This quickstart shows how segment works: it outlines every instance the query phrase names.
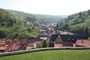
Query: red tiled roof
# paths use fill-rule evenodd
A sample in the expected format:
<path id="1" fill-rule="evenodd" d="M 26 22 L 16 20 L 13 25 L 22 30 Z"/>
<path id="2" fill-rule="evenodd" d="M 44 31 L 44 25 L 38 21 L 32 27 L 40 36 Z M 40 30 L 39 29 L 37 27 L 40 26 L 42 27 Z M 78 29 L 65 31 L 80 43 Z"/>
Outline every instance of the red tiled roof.
<path id="1" fill-rule="evenodd" d="M 0 50 L 6 50 L 6 47 L 0 47 Z"/>
<path id="2" fill-rule="evenodd" d="M 5 44 L 6 42 L 2 40 L 0 40 L 0 44 Z"/>
<path id="3" fill-rule="evenodd" d="M 89 47 L 90 45 L 90 41 L 88 40 L 77 40 L 75 44 L 78 46 L 82 46 Z"/>

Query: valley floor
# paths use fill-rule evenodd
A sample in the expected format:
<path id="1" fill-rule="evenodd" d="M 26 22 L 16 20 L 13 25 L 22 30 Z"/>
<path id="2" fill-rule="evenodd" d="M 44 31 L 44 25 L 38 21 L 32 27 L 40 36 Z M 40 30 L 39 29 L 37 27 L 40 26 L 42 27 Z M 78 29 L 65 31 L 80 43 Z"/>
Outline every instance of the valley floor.
<path id="1" fill-rule="evenodd" d="M 52 50 L 50 51 L 45 51 L 35 52 L 23 54 L 15 55 L 10 56 L 6 56 L 0 57 L 0 60 L 90 60 L 90 50 Z"/>

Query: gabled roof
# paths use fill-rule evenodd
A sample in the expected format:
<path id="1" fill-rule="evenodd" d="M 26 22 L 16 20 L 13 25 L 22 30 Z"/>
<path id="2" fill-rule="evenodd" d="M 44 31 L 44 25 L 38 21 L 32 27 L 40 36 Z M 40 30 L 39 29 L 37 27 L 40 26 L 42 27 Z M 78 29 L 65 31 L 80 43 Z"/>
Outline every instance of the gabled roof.
<path id="1" fill-rule="evenodd" d="M 63 42 L 62 38 L 61 38 L 59 34 L 55 41 L 55 43 Z"/>
<path id="2" fill-rule="evenodd" d="M 50 38 L 50 42 L 54 42 L 58 36 L 57 34 L 53 34 Z"/>
<path id="3" fill-rule="evenodd" d="M 63 42 L 70 42 L 75 43 L 77 39 L 78 40 L 87 40 L 88 38 L 88 36 L 86 35 L 64 35 L 57 34 L 53 34 L 50 38 L 50 42 L 53 42 L 54 43 L 58 36 L 59 35 L 60 35 L 61 38 Z"/>

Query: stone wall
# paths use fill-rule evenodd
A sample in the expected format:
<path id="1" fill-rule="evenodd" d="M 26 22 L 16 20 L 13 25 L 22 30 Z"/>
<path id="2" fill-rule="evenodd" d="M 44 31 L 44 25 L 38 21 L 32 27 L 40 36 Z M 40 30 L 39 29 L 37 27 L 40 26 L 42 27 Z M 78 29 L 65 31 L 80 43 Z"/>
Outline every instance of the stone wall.
<path id="1" fill-rule="evenodd" d="M 54 50 L 90 50 L 90 47 L 74 47 L 76 48 L 72 47 L 66 47 L 56 48 L 50 47 L 52 48 L 40 48 L 28 50 L 16 51 L 10 52 L 0 53 L 0 56 L 7 56 L 11 55 L 22 54 L 35 52 L 41 51 Z"/>

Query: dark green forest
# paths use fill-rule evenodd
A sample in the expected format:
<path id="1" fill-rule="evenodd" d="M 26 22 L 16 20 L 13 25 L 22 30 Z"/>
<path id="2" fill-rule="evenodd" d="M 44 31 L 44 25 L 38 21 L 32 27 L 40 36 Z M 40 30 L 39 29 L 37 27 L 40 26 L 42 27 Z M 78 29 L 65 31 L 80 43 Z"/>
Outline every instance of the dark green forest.
<path id="1" fill-rule="evenodd" d="M 73 14 L 69 16 L 65 19 L 63 19 L 65 20 L 61 22 L 60 20 L 59 24 L 58 22 L 55 28 L 57 30 L 67 31 L 72 32 L 76 34 L 84 34 L 88 33 L 89 37 L 90 35 L 90 10 L 82 12 L 81 12 L 74 14 Z"/>
<path id="2" fill-rule="evenodd" d="M 19 11 L 8 10 L 4 9 L 0 9 L 0 38 L 6 38 L 14 40 L 15 39 L 19 39 L 19 38 L 32 36 L 35 37 L 38 35 L 39 35 L 40 30 L 39 29 L 39 25 L 42 24 L 46 24 L 55 22 L 59 22 L 58 21 L 63 19 L 65 17 L 60 16 L 56 16 L 44 15 L 32 14 Z"/>

